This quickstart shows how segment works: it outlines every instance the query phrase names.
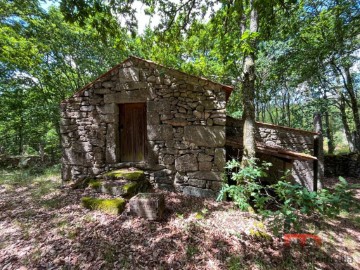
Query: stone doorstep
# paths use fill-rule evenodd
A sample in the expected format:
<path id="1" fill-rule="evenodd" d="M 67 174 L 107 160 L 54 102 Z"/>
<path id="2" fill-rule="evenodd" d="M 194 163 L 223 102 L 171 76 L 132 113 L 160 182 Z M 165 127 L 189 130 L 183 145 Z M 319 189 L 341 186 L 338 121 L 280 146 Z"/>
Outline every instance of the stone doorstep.
<path id="1" fill-rule="evenodd" d="M 89 186 L 99 192 L 116 196 L 132 197 L 137 194 L 136 193 L 149 187 L 149 183 L 146 181 L 138 181 L 116 180 L 98 180 L 98 181 L 91 183 L 91 181 Z"/>

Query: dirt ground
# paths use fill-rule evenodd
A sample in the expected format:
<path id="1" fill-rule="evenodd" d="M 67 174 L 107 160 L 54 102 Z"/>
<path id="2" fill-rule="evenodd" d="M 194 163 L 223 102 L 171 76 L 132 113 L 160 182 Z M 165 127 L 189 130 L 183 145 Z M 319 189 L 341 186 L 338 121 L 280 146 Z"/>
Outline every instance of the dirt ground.
<path id="1" fill-rule="evenodd" d="M 166 198 L 166 215 L 162 222 L 149 221 L 131 216 L 127 210 L 119 217 L 85 209 L 80 204 L 80 197 L 91 195 L 100 196 L 89 189 L 83 190 L 75 190 L 69 187 L 60 187 L 60 180 L 57 174 L 34 177 L 27 181 L 5 181 L 11 175 L 4 172 L 0 179 L 0 269 L 226 269 L 360 269 L 360 214 L 344 212 L 336 219 L 328 219 L 313 225 L 304 226 L 304 232 L 317 234 L 323 239 L 322 247 L 310 244 L 304 247 L 294 244 L 290 247 L 285 247 L 281 238 L 273 236 L 256 214 L 238 211 L 231 202 L 219 202 L 184 196 L 164 191 Z M 357 190 L 357 199 L 354 203 L 360 203 L 360 190 Z M 334 183 L 335 179 L 328 179 L 329 186 Z M 260 231 L 264 233 L 255 235 L 253 231 Z"/>

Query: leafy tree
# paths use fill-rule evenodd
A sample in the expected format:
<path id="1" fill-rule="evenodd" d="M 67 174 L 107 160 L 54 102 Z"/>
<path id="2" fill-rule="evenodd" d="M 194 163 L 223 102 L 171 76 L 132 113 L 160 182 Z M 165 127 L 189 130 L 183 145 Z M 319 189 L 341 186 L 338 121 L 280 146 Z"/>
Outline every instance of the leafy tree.
<path id="1" fill-rule="evenodd" d="M 22 154 L 24 145 L 29 145 L 35 149 L 45 148 L 54 155 L 59 147 L 59 136 L 57 136 L 56 143 L 48 139 L 59 133 L 59 103 L 68 96 L 91 80 L 122 60 L 130 52 L 121 50 L 122 44 L 129 42 L 130 37 L 125 34 L 120 43 L 118 37 L 108 40 L 110 47 L 99 41 L 100 35 L 92 28 L 90 23 L 86 22 L 83 27 L 65 22 L 63 16 L 56 7 L 52 7 L 46 12 L 39 7 L 39 1 L 21 3 L 17 1 L 8 2 L 1 1 L 0 33 L 2 37 L 0 43 L 1 54 L 0 59 L 0 103 L 4 109 L 0 113 L 0 128 L 2 132 L 0 138 L 0 145 L 5 146 L 9 153 Z"/>

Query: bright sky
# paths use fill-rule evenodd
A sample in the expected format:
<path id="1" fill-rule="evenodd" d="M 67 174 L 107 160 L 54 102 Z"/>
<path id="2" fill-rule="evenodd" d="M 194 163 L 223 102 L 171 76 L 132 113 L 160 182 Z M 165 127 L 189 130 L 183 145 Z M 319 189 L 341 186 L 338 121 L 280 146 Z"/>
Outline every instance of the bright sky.
<path id="1" fill-rule="evenodd" d="M 133 4 L 134 10 L 135 8 L 137 12 L 136 17 L 138 21 L 138 30 L 139 34 L 143 33 L 146 27 L 150 23 L 151 28 L 154 28 L 160 21 L 160 17 L 156 14 L 152 17 L 145 15 L 144 8 L 145 10 L 145 8 L 144 4 L 139 1 L 137 1 Z"/>

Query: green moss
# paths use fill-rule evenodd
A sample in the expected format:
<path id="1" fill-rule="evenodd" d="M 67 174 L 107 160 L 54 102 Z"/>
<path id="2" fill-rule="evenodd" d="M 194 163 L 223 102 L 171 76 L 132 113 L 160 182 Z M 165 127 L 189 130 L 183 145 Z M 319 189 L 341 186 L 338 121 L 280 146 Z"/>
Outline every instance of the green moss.
<path id="1" fill-rule="evenodd" d="M 113 214 L 119 214 L 123 212 L 125 207 L 126 202 L 124 199 L 120 198 L 108 199 L 104 199 L 88 197 L 82 197 L 81 200 L 83 206 L 88 209 L 95 210 L 99 210 L 106 213 Z"/>
<path id="2" fill-rule="evenodd" d="M 101 188 L 102 183 L 101 181 L 96 179 L 93 179 L 89 181 L 89 186 L 94 189 L 98 189 Z"/>
<path id="3" fill-rule="evenodd" d="M 139 185 L 137 182 L 128 182 L 130 183 L 126 183 L 122 188 L 125 194 L 131 196 L 135 194 L 136 193 L 137 193 Z"/>
<path id="4" fill-rule="evenodd" d="M 118 169 L 120 170 L 111 171 L 105 174 L 106 177 L 113 179 L 123 178 L 130 181 L 140 181 L 144 179 L 144 172 L 140 170 L 130 171 L 126 169 Z"/>
<path id="5" fill-rule="evenodd" d="M 258 230 L 250 229 L 250 235 L 255 238 L 263 240 L 270 240 L 272 239 L 271 235 L 263 231 Z"/>
<path id="6" fill-rule="evenodd" d="M 91 180 L 87 178 L 83 179 L 77 180 L 73 183 L 72 188 L 75 189 L 81 189 L 86 188 L 89 184 L 89 183 Z"/>

